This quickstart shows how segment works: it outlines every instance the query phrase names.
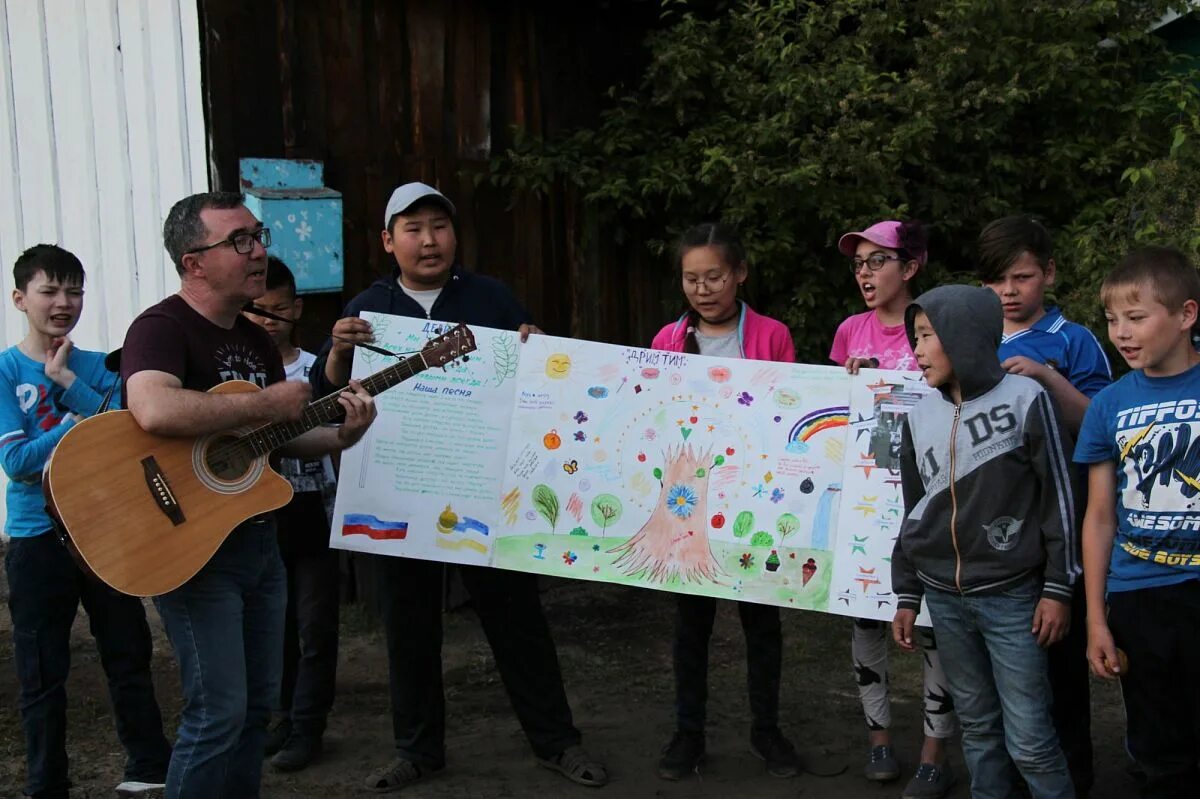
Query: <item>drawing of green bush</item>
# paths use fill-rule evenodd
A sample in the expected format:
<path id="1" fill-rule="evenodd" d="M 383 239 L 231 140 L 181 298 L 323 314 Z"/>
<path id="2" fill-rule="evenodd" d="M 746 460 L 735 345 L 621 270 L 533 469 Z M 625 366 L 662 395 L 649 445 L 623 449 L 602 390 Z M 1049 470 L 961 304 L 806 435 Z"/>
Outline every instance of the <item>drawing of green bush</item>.
<path id="1" fill-rule="evenodd" d="M 754 514 L 750 511 L 742 511 L 736 516 L 732 530 L 735 538 L 743 538 L 748 534 L 754 525 Z"/>
<path id="2" fill-rule="evenodd" d="M 583 526 L 578 526 L 570 531 L 569 535 L 574 536 L 580 536 L 585 537 L 589 535 L 587 530 Z"/>
<path id="3" fill-rule="evenodd" d="M 774 545 L 774 539 L 771 534 L 765 531 L 758 531 L 751 537 L 750 545 L 754 547 L 769 547 Z"/>

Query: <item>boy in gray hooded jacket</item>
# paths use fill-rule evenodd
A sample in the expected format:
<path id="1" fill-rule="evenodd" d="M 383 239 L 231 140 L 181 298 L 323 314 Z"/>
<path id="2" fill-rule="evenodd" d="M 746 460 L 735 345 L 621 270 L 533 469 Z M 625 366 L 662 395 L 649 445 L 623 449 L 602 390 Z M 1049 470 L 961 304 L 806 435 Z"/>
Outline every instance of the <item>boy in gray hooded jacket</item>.
<path id="1" fill-rule="evenodd" d="M 957 285 L 939 287 L 920 296 L 906 311 L 906 327 L 918 364 L 934 391 L 910 410 L 903 431 L 901 469 L 906 515 L 893 553 L 892 580 L 899 603 L 892 630 L 899 647 L 911 651 L 914 623 L 924 597 L 933 623 L 951 693 L 962 727 L 962 744 L 974 799 L 1010 797 L 1018 789 L 1018 769 L 1034 799 L 1070 799 L 1075 793 L 1050 715 L 1050 695 L 1045 648 L 1060 639 L 1069 627 L 1072 586 L 1079 573 L 1070 442 L 1047 390 L 1031 378 L 1005 373 L 996 354 L 1004 323 L 1000 302 L 990 289 Z"/>

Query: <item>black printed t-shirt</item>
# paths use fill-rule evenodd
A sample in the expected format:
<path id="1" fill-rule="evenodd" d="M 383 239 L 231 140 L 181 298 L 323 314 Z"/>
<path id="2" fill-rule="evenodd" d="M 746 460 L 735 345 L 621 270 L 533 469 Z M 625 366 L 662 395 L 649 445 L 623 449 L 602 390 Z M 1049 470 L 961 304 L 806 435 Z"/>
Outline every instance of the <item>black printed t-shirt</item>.
<path id="1" fill-rule="evenodd" d="M 262 388 L 285 379 L 284 367 L 277 349 L 266 332 L 242 315 L 238 316 L 233 327 L 226 329 L 214 324 L 196 311 L 178 295 L 173 295 L 138 315 L 127 332 L 121 356 L 121 373 L 124 380 L 140 371 L 152 370 L 172 374 L 179 378 L 184 388 L 204 391 L 229 380 L 245 380 Z"/>

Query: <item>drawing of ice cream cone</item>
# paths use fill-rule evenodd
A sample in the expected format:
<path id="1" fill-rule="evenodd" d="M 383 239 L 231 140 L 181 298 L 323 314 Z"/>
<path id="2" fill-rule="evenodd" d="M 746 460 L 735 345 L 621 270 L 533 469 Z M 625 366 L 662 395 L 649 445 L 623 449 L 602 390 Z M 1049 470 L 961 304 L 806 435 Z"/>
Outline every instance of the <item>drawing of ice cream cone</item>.
<path id="1" fill-rule="evenodd" d="M 815 574 L 818 568 L 814 558 L 810 558 L 801 566 L 802 574 L 802 586 L 806 586 L 811 579 Z"/>

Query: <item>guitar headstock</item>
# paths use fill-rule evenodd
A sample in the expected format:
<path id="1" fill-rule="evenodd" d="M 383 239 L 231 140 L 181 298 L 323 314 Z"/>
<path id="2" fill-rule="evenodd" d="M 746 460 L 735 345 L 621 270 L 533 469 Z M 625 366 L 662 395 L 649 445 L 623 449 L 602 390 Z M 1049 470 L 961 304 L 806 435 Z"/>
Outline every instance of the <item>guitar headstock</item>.
<path id="1" fill-rule="evenodd" d="M 476 343 L 473 334 L 465 324 L 459 324 L 427 343 L 421 352 L 422 358 L 429 367 L 442 366 L 476 349 Z"/>

